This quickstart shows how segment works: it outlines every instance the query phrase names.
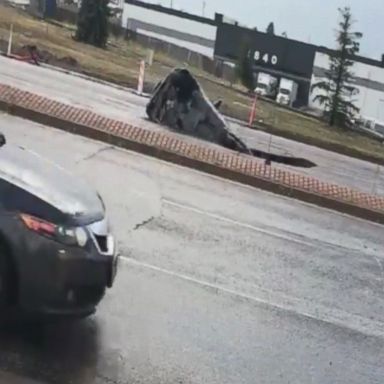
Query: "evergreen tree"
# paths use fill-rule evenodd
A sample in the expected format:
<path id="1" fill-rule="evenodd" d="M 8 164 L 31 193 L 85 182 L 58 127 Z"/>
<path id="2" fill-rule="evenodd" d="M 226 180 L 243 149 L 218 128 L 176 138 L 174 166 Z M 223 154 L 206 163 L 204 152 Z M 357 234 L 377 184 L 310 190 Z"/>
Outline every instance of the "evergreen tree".
<path id="1" fill-rule="evenodd" d="M 99 47 L 103 48 L 106 46 L 108 37 L 108 18 L 110 14 L 110 10 L 108 6 L 109 0 L 82 0 L 81 6 L 79 11 L 76 36 L 76 40 Z"/>
<path id="2" fill-rule="evenodd" d="M 249 45 L 246 43 L 244 43 L 240 51 L 240 54 L 237 62 L 236 69 L 236 73 L 242 84 L 249 90 L 253 91 L 254 89 L 253 63 L 253 61 L 251 58 L 251 51 Z"/>
<path id="3" fill-rule="evenodd" d="M 349 7 L 339 9 L 340 15 L 339 29 L 337 32 L 337 51 L 330 59 L 329 69 L 325 72 L 326 80 L 322 80 L 312 86 L 312 91 L 317 89 L 322 91 L 314 97 L 314 101 L 317 101 L 324 106 L 326 115 L 329 116 L 329 125 L 349 126 L 354 115 L 360 111 L 354 104 L 353 97 L 358 93 L 358 89 L 353 86 L 353 74 L 351 70 L 353 64 L 352 57 L 358 53 L 360 48 L 359 41 L 362 37 L 362 33 L 352 31 L 354 21 Z"/>
<path id="4" fill-rule="evenodd" d="M 275 33 L 275 30 L 274 23 L 272 22 L 270 22 L 266 30 L 266 33 L 272 35 L 276 34 Z"/>

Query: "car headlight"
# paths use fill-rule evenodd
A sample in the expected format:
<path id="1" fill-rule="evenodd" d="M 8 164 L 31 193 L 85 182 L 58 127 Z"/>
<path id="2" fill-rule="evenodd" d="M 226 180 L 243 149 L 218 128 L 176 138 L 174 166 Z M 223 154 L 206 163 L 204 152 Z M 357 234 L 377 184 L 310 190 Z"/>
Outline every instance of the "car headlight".
<path id="1" fill-rule="evenodd" d="M 88 240 L 88 234 L 85 229 L 80 227 L 76 228 L 67 228 L 63 226 L 58 226 L 57 229 L 57 240 L 62 243 L 68 245 L 84 247 L 87 244 Z"/>
<path id="2" fill-rule="evenodd" d="M 85 229 L 80 227 L 74 228 L 57 225 L 33 216 L 25 214 L 21 214 L 20 217 L 22 221 L 28 229 L 41 235 L 47 237 L 51 238 L 66 245 L 84 247 L 87 243 L 89 238 L 88 233 Z"/>
<path id="3" fill-rule="evenodd" d="M 81 247 L 83 247 L 87 244 L 88 238 L 88 234 L 85 229 L 81 228 L 76 228 L 75 232 L 78 245 Z"/>

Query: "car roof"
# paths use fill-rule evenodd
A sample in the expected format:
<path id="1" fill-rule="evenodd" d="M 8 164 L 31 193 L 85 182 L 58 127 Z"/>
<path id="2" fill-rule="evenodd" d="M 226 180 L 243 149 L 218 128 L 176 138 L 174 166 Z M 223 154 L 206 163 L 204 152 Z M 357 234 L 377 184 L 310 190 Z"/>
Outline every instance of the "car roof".
<path id="1" fill-rule="evenodd" d="M 36 196 L 66 214 L 77 217 L 85 215 L 98 215 L 104 211 L 103 204 L 96 191 L 91 188 L 79 177 L 75 177 L 70 173 L 61 167 L 47 159 L 42 157 L 36 153 L 19 146 L 7 144 L 0 148 L 0 178 L 21 188 Z"/>

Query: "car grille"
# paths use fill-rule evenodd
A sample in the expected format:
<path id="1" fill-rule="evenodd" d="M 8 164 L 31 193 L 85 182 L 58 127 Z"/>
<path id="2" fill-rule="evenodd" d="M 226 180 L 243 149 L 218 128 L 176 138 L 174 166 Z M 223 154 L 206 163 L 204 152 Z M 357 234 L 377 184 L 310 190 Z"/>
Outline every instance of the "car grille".
<path id="1" fill-rule="evenodd" d="M 95 239 L 101 251 L 101 252 L 105 253 L 108 252 L 108 237 L 106 236 L 95 235 Z"/>

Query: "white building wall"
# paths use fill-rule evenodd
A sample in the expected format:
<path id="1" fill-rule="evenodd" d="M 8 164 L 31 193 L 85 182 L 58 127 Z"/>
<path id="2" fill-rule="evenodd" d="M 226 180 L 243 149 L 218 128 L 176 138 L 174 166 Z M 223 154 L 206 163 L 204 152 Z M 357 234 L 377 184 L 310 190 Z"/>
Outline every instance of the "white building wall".
<path id="1" fill-rule="evenodd" d="M 129 28 L 130 20 L 134 20 L 164 28 L 185 34 L 187 34 L 209 40 L 212 42 L 212 47 L 208 47 L 204 45 L 193 42 L 186 41 L 178 37 L 166 35 L 151 31 L 146 31 L 144 28 L 137 31 L 138 33 L 159 39 L 179 46 L 204 55 L 213 58 L 214 54 L 214 44 L 216 37 L 217 28 L 216 26 L 164 13 L 131 4 L 125 3 L 124 5 L 122 19 L 122 26 L 125 28 Z"/>
<path id="2" fill-rule="evenodd" d="M 190 51 L 199 53 L 210 58 L 213 58 L 213 51 L 211 48 L 200 45 L 195 43 L 189 42 L 188 43 L 182 42 L 178 39 L 172 37 L 166 36 L 153 32 L 147 31 L 144 29 L 138 28 L 137 33 L 144 35 L 176 45 L 190 50 Z"/>
<path id="3" fill-rule="evenodd" d="M 384 68 L 373 66 L 363 63 L 359 62 L 355 62 L 352 71 L 356 77 L 374 80 L 378 82 L 384 83 Z M 328 69 L 329 65 L 329 57 L 326 53 L 317 52 L 315 58 L 314 66 L 326 69 Z"/>
<path id="4" fill-rule="evenodd" d="M 8 0 L 8 2 L 17 6 L 28 6 L 30 4 L 30 0 Z"/>
<path id="5" fill-rule="evenodd" d="M 372 81 L 378 83 L 382 83 L 383 91 L 355 84 L 354 85 L 359 91 L 359 93 L 353 97 L 355 104 L 360 110 L 360 115 L 365 118 L 374 119 L 380 121 L 384 121 L 384 68 L 366 64 L 365 63 L 355 62 L 352 68 L 355 77 L 366 80 Z M 316 68 L 329 69 L 329 56 L 324 53 L 317 52 L 315 57 L 314 66 Z M 314 102 L 313 98 L 322 91 L 317 90 L 310 94 L 309 105 L 310 106 L 317 109 L 323 109 L 318 102 Z M 313 75 L 313 76 L 312 77 L 312 85 L 322 79 Z"/>
<path id="6" fill-rule="evenodd" d="M 356 86 L 360 91 L 356 98 L 356 102 L 355 104 L 360 110 L 360 115 L 365 118 L 373 119 L 379 121 L 384 122 L 384 93 L 376 90 L 368 89 L 370 88 Z"/>

